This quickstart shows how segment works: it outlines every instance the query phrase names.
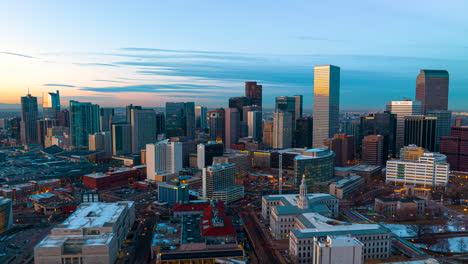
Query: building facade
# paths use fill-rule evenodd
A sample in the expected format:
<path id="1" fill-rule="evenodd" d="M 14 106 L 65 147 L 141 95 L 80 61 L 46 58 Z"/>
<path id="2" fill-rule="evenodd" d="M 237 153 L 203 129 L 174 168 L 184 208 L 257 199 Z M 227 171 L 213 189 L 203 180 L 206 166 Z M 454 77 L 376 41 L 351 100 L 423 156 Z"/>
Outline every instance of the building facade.
<path id="1" fill-rule="evenodd" d="M 147 178 L 153 180 L 158 181 L 162 181 L 157 175 L 166 174 L 175 174 L 179 172 L 183 169 L 182 150 L 182 142 L 171 142 L 168 140 L 164 140 L 159 142 L 151 144 L 146 144 L 146 154 L 147 174 Z"/>
<path id="2" fill-rule="evenodd" d="M 367 164 L 374 165 L 383 166 L 385 162 L 386 158 L 384 152 L 384 137 L 381 135 L 369 135 L 364 137 L 362 141 L 362 145 L 361 158 L 363 162 Z"/>
<path id="3" fill-rule="evenodd" d="M 437 117 L 421 116 L 405 116 L 405 134 L 404 145 L 406 146 L 412 144 L 419 146 L 430 151 L 436 151 L 437 147 L 437 125 L 438 121 Z"/>
<path id="4" fill-rule="evenodd" d="M 302 154 L 295 156 L 294 159 L 295 182 L 298 188 L 301 182 L 303 174 L 309 187 L 309 191 L 313 190 L 314 183 L 324 182 L 330 180 L 334 178 L 334 165 L 335 153 L 326 148 L 319 149 L 315 148 L 316 149 L 308 149 L 303 151 Z"/>
<path id="5" fill-rule="evenodd" d="M 280 111 L 274 113 L 273 128 L 273 148 L 277 149 L 292 148 L 292 141 L 293 125 L 292 121 L 293 113 L 286 111 Z"/>
<path id="6" fill-rule="evenodd" d="M 262 85 L 258 85 L 257 82 L 256 82 L 248 81 L 250 82 L 245 82 L 245 95 L 246 97 L 251 99 L 251 104 L 253 105 L 262 106 Z"/>
<path id="7" fill-rule="evenodd" d="M 447 161 L 450 165 L 451 169 L 455 171 L 459 171 L 468 172 L 468 126 L 461 126 L 457 127 L 451 127 L 451 136 L 441 137 L 440 148 L 440 152 L 447 156 Z"/>
<path id="8" fill-rule="evenodd" d="M 449 73 L 445 70 L 428 70 L 422 69 L 416 79 L 416 100 L 422 102 L 422 114 L 426 114 L 427 111 L 438 110 L 448 110 L 449 80 Z"/>
<path id="9" fill-rule="evenodd" d="M 404 118 L 405 116 L 422 115 L 422 105 L 420 101 L 402 100 L 404 101 L 393 101 L 387 102 L 386 110 L 391 113 L 396 115 L 397 120 L 396 131 L 395 142 L 396 140 L 396 149 L 398 150 L 404 146 L 404 123 L 405 125 Z"/>
<path id="10" fill-rule="evenodd" d="M 37 97 L 28 94 L 25 96 L 21 97 L 21 116 L 20 127 L 21 141 L 23 145 L 30 144 L 36 144 L 38 141 L 38 133 L 37 128 L 38 112 Z"/>
<path id="11" fill-rule="evenodd" d="M 238 200 L 244 198 L 244 187 L 235 184 L 236 173 L 235 168 L 235 164 L 230 163 L 226 163 L 222 164 L 214 163 L 213 166 L 209 166 L 203 169 L 202 184 L 202 199 L 209 200 L 220 200 L 226 203 L 230 203 Z"/>
<path id="12" fill-rule="evenodd" d="M 72 146 L 77 147 L 88 147 L 88 138 L 89 134 L 93 134 L 99 131 L 99 106 L 88 102 L 80 102 L 72 100 L 70 102 L 70 130 L 71 136 Z"/>

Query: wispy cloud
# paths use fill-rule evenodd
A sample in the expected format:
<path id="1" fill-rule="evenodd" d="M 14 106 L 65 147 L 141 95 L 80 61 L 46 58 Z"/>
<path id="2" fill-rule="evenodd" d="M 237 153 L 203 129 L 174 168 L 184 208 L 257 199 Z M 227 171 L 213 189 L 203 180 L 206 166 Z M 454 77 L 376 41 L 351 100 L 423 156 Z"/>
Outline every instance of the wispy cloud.
<path id="1" fill-rule="evenodd" d="M 68 87 L 72 88 L 77 87 L 73 85 L 61 84 L 56 84 L 50 83 L 48 84 L 43 84 L 43 86 L 56 87 Z"/>
<path id="2" fill-rule="evenodd" d="M 184 53 L 203 54 L 242 54 L 240 53 L 233 52 L 217 51 L 210 51 L 190 50 L 180 50 L 168 49 L 148 48 L 128 47 L 126 48 L 121 48 L 121 50 L 130 51 L 150 52 L 158 52 L 177 53 Z"/>
<path id="3" fill-rule="evenodd" d="M 120 83 L 129 83 L 125 81 L 111 80 L 94 80 L 92 81 L 99 82 L 105 82 Z"/>
<path id="4" fill-rule="evenodd" d="M 118 65 L 107 63 L 74 63 L 74 64 L 82 66 L 97 66 L 114 67 L 121 67 Z"/>
<path id="5" fill-rule="evenodd" d="M 323 41 L 336 42 L 340 42 L 344 40 L 335 39 L 323 38 L 315 36 L 294 36 L 291 38 L 299 40 L 312 41 Z"/>
<path id="6" fill-rule="evenodd" d="M 18 56 L 28 58 L 36 58 L 34 57 L 29 55 L 17 53 L 7 52 L 4 51 L 0 51 L 1 54 L 11 55 L 14 56 Z"/>
<path id="7" fill-rule="evenodd" d="M 152 93 L 157 93 L 169 95 L 176 95 L 181 96 L 184 94 L 188 94 L 184 96 L 194 96 L 191 94 L 207 94 L 203 96 L 212 96 L 218 94 L 229 93 L 236 92 L 231 90 L 227 90 L 223 87 L 218 86 L 214 85 L 205 85 L 183 84 L 149 84 L 145 85 L 131 85 L 127 86 L 105 87 L 79 87 L 80 90 L 88 91 L 92 91 L 102 93 L 120 93 L 129 92 Z"/>

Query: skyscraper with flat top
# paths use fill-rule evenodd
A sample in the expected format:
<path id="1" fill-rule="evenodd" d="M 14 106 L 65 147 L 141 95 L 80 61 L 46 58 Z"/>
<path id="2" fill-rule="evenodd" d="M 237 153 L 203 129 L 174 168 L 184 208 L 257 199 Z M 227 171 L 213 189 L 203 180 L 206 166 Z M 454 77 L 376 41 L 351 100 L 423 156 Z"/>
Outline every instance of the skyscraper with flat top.
<path id="1" fill-rule="evenodd" d="M 426 70 L 422 69 L 417 77 L 416 82 L 416 100 L 422 102 L 422 114 L 426 114 L 427 111 L 438 110 L 448 110 L 448 101 L 449 79 L 449 73 L 445 70 Z"/>
<path id="2" fill-rule="evenodd" d="M 258 85 L 257 82 L 245 82 L 245 96 L 251 99 L 251 104 L 254 105 L 262 106 L 262 85 Z"/>
<path id="3" fill-rule="evenodd" d="M 339 128 L 339 112 L 340 90 L 340 67 L 331 65 L 314 66 L 314 96 L 313 125 L 313 147 L 323 146 L 323 140 L 333 137 L 333 135 L 337 133 Z"/>
<path id="4" fill-rule="evenodd" d="M 420 115 L 422 114 L 422 106 L 420 101 L 402 100 L 404 101 L 393 101 L 387 102 L 386 110 L 392 114 L 396 114 L 397 121 L 395 138 L 396 146 L 396 151 L 402 148 L 404 144 L 404 123 L 405 125 L 404 118 L 405 116 Z"/>
<path id="5" fill-rule="evenodd" d="M 295 106 L 295 118 L 296 120 L 300 118 L 302 118 L 303 114 L 303 95 L 296 95 L 292 96 L 294 97 L 296 101 Z"/>
<path id="6" fill-rule="evenodd" d="M 21 98 L 21 114 L 20 131 L 22 144 L 30 144 L 37 143 L 38 139 L 37 124 L 38 116 L 38 112 L 37 97 L 31 96 L 31 94 L 27 94 L 27 95 Z"/>
<path id="7" fill-rule="evenodd" d="M 70 100 L 70 130 L 71 134 L 72 146 L 77 147 L 88 147 L 89 134 L 93 134 L 99 131 L 99 105 L 93 104 L 89 102 L 81 102 Z"/>

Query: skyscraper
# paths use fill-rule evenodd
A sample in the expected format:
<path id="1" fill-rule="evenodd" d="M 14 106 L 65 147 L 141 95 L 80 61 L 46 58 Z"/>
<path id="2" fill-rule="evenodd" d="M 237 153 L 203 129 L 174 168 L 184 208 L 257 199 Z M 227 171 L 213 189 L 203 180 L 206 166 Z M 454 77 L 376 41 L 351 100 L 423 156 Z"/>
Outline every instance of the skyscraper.
<path id="1" fill-rule="evenodd" d="M 274 112 L 273 131 L 273 148 L 277 149 L 290 148 L 292 147 L 292 138 L 293 128 L 292 119 L 293 113 L 286 111 Z"/>
<path id="2" fill-rule="evenodd" d="M 106 158 L 110 158 L 112 155 L 112 141 L 111 134 L 108 130 L 104 132 L 99 132 L 92 134 L 89 135 L 89 150 L 94 151 L 103 151 L 103 152 L 100 157 Z"/>
<path id="3" fill-rule="evenodd" d="M 195 104 L 192 102 L 166 102 L 166 135 L 168 138 L 173 137 L 178 137 L 182 136 L 191 137 L 194 135 L 195 123 Z"/>
<path id="4" fill-rule="evenodd" d="M 302 118 L 303 114 L 303 95 L 295 95 L 293 96 L 296 100 L 295 105 L 295 118 L 296 120 L 300 118 Z"/>
<path id="5" fill-rule="evenodd" d="M 262 112 L 258 111 L 249 111 L 248 114 L 248 136 L 253 138 L 257 140 L 257 141 L 261 141 L 263 136 L 263 128 L 262 124 L 263 124 L 262 116 Z"/>
<path id="6" fill-rule="evenodd" d="M 225 138 L 225 111 L 222 107 L 217 109 L 208 111 L 208 123 L 210 134 L 210 140 L 214 140 L 218 142 L 224 142 Z"/>
<path id="7" fill-rule="evenodd" d="M 323 145 L 323 140 L 331 137 L 338 132 L 339 126 L 339 114 L 340 92 L 340 67 L 331 65 L 314 66 L 314 92 L 313 129 L 313 146 L 316 147 Z"/>
<path id="8" fill-rule="evenodd" d="M 274 121 L 272 120 L 271 120 L 268 122 L 265 121 L 263 127 L 263 143 L 267 145 L 269 147 L 273 147 L 273 125 Z"/>
<path id="9" fill-rule="evenodd" d="M 236 174 L 236 168 L 235 164 L 231 163 L 216 163 L 203 169 L 202 180 L 202 195 L 203 199 L 208 200 L 221 200 L 226 203 L 230 203 L 237 200 L 244 198 L 244 187 L 235 184 Z"/>
<path id="10" fill-rule="evenodd" d="M 437 117 L 433 117 L 418 115 L 420 116 L 405 116 L 405 135 L 404 144 L 405 146 L 413 144 L 419 147 L 422 147 L 430 151 L 435 151 L 436 147 L 437 127 Z"/>
<path id="11" fill-rule="evenodd" d="M 156 135 L 164 134 L 165 132 L 165 114 L 160 112 L 158 113 L 156 113 Z"/>
<path id="12" fill-rule="evenodd" d="M 326 146 L 335 153 L 335 166 L 340 167 L 344 167 L 346 166 L 355 159 L 355 142 L 354 137 L 342 134 L 335 134 L 333 138 L 325 140 L 324 145 Z"/>
<path id="13" fill-rule="evenodd" d="M 292 122 L 293 124 L 293 128 L 295 127 L 296 113 L 296 105 L 297 99 L 294 97 L 283 96 L 279 97 L 275 97 L 275 110 L 276 112 L 281 111 L 286 111 L 291 113 Z"/>
<path id="14" fill-rule="evenodd" d="M 130 154 L 132 151 L 132 133 L 131 124 L 125 123 L 114 123 L 111 125 L 112 133 L 112 154 L 115 155 L 123 155 Z"/>
<path id="15" fill-rule="evenodd" d="M 153 109 L 131 109 L 130 112 L 131 117 L 132 139 L 132 153 L 139 153 L 143 149 L 144 149 L 146 144 L 156 141 L 156 114 Z"/>
<path id="16" fill-rule="evenodd" d="M 20 124 L 21 130 L 21 138 L 22 144 L 32 144 L 37 143 L 38 139 L 37 128 L 38 112 L 37 97 L 32 96 L 28 92 L 27 96 L 21 97 L 21 120 Z"/>
<path id="17" fill-rule="evenodd" d="M 111 125 L 114 115 L 114 108 L 100 108 L 99 112 L 99 116 L 100 130 L 104 132 L 105 131 L 110 131 L 111 129 Z"/>
<path id="18" fill-rule="evenodd" d="M 293 144 L 294 147 L 299 148 L 312 148 L 313 122 L 313 118 L 311 117 L 303 117 L 296 120 L 296 127 L 294 131 Z"/>
<path id="19" fill-rule="evenodd" d="M 68 110 L 67 109 L 63 109 L 65 110 L 61 110 L 57 115 L 58 123 L 59 126 L 67 127 L 70 127 L 70 114 Z"/>
<path id="20" fill-rule="evenodd" d="M 58 89 L 55 94 L 51 92 L 43 94 L 43 100 L 42 104 L 43 108 L 43 114 L 44 118 L 49 119 L 56 119 L 57 117 L 58 112 L 60 112 L 60 95 Z"/>
<path id="21" fill-rule="evenodd" d="M 258 85 L 257 82 L 253 82 L 251 81 L 249 82 L 245 82 L 245 96 L 251 99 L 251 104 L 254 105 L 262 106 L 262 85 Z"/>
<path id="22" fill-rule="evenodd" d="M 45 137 L 49 128 L 51 128 L 55 126 L 57 126 L 57 120 L 53 119 L 44 119 L 42 120 L 38 120 L 37 123 L 37 135 L 38 143 L 45 145 Z"/>
<path id="23" fill-rule="evenodd" d="M 236 108 L 240 114 L 240 121 L 248 121 L 243 119 L 244 115 L 243 114 L 243 107 L 247 106 L 252 105 L 251 101 L 253 100 L 247 97 L 232 97 L 230 98 L 229 99 L 229 108 Z"/>
<path id="24" fill-rule="evenodd" d="M 396 115 L 397 120 L 396 135 L 396 151 L 402 148 L 404 144 L 404 116 L 421 115 L 422 113 L 422 106 L 420 101 L 415 101 L 405 100 L 403 101 L 393 101 L 387 102 L 386 110 L 391 113 Z"/>
<path id="25" fill-rule="evenodd" d="M 384 152 L 384 144 L 385 138 L 381 135 L 368 135 L 363 138 L 362 143 L 362 152 L 361 156 L 363 162 L 367 164 L 383 166 L 385 161 Z"/>
<path id="26" fill-rule="evenodd" d="M 182 142 L 172 142 L 168 140 L 164 140 L 159 142 L 146 145 L 146 152 L 147 174 L 147 179 L 157 180 L 156 175 L 161 174 L 174 174 L 179 172 L 183 169 L 182 152 Z"/>
<path id="27" fill-rule="evenodd" d="M 222 143 L 218 143 L 213 141 L 211 141 L 207 143 L 202 143 L 197 145 L 197 166 L 200 170 L 212 164 L 213 162 L 213 158 L 215 157 L 222 156 L 224 152 L 224 147 Z"/>
<path id="28" fill-rule="evenodd" d="M 384 163 L 389 155 L 395 156 L 398 150 L 396 148 L 396 128 L 397 122 L 396 115 L 388 112 L 383 113 L 376 113 L 370 114 L 366 117 L 361 117 L 360 132 L 360 136 L 361 140 L 364 136 L 371 135 L 382 135 L 384 138 Z"/>
<path id="29" fill-rule="evenodd" d="M 440 152 L 447 156 L 447 161 L 453 171 L 461 171 L 468 172 L 468 126 L 456 126 L 451 128 L 451 135 L 441 137 L 440 142 Z"/>
<path id="30" fill-rule="evenodd" d="M 450 133 L 452 112 L 447 110 L 432 110 L 426 112 L 427 117 L 428 116 L 437 117 L 437 127 L 436 144 L 435 151 L 439 152 L 440 138 L 443 136 L 450 136 Z"/>
<path id="31" fill-rule="evenodd" d="M 196 106 L 195 109 L 195 116 L 196 128 L 202 129 L 206 129 L 208 127 L 207 124 L 207 107 L 203 106 Z"/>
<path id="32" fill-rule="evenodd" d="M 72 146 L 77 147 L 88 147 L 88 135 L 93 134 L 99 131 L 99 106 L 95 104 L 88 102 L 80 102 L 72 100 L 70 102 L 70 129 L 72 144 Z"/>
<path id="33" fill-rule="evenodd" d="M 438 110 L 448 110 L 448 101 L 449 79 L 449 73 L 445 70 L 426 70 L 422 69 L 416 79 L 416 100 L 422 102 L 422 114 L 426 114 L 427 111 Z"/>
<path id="34" fill-rule="evenodd" d="M 228 150 L 229 149 L 231 148 L 232 144 L 236 143 L 238 139 L 240 136 L 240 114 L 237 108 L 226 108 L 225 111 L 225 146 Z"/>

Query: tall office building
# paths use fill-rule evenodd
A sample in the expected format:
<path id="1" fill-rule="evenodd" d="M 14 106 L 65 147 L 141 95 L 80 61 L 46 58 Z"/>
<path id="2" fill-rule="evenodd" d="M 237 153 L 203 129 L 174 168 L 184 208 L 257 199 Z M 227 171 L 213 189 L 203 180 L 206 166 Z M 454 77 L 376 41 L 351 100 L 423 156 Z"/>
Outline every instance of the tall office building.
<path id="1" fill-rule="evenodd" d="M 294 131 L 293 144 L 294 148 L 312 148 L 313 122 L 313 118 L 311 117 L 303 117 L 296 120 L 296 127 Z"/>
<path id="2" fill-rule="evenodd" d="M 51 92 L 43 94 L 43 100 L 42 104 L 43 108 L 43 114 L 44 118 L 49 119 L 56 119 L 57 117 L 58 112 L 60 112 L 60 95 L 58 89 L 55 94 Z"/>
<path id="3" fill-rule="evenodd" d="M 202 129 L 206 129 L 208 127 L 207 116 L 208 112 L 207 111 L 207 107 L 203 106 L 196 106 L 195 109 L 195 116 L 196 128 Z"/>
<path id="4" fill-rule="evenodd" d="M 114 108 L 100 108 L 99 113 L 99 119 L 100 127 L 100 131 L 110 131 L 111 129 L 111 123 L 113 122 L 114 112 Z"/>
<path id="5" fill-rule="evenodd" d="M 158 200 L 166 202 L 172 207 L 175 203 L 184 203 L 189 201 L 189 185 L 181 183 L 178 179 L 176 179 L 165 182 L 158 183 Z"/>
<path id="6" fill-rule="evenodd" d="M 103 151 L 102 155 L 101 156 L 105 158 L 110 158 L 112 155 L 112 139 L 111 134 L 108 130 L 104 132 L 99 132 L 92 134 L 89 135 L 89 144 L 88 149 L 91 151 Z"/>
<path id="7" fill-rule="evenodd" d="M 374 165 L 383 166 L 386 159 L 384 153 L 384 144 L 385 138 L 381 135 L 368 135 L 363 138 L 362 143 L 362 147 L 361 158 L 363 162 L 367 164 Z"/>
<path id="8" fill-rule="evenodd" d="M 282 112 L 286 111 L 291 113 L 292 122 L 293 124 L 293 128 L 295 127 L 296 113 L 296 103 L 297 99 L 294 97 L 283 96 L 279 97 L 275 97 L 275 112 L 282 111 Z"/>
<path id="9" fill-rule="evenodd" d="M 157 175 L 166 174 L 175 174 L 179 172 L 183 169 L 182 152 L 182 142 L 172 142 L 168 140 L 164 140 L 159 142 L 146 145 L 146 153 L 147 175 L 147 179 L 158 180 L 159 182 Z"/>
<path id="10" fill-rule="evenodd" d="M 266 122 L 265 120 L 263 127 L 263 143 L 269 147 L 273 147 L 273 127 L 274 121 L 270 120 L 270 122 Z"/>
<path id="11" fill-rule="evenodd" d="M 295 98 L 295 120 L 302 118 L 303 114 L 303 95 L 296 95 L 292 96 Z"/>
<path id="12" fill-rule="evenodd" d="M 249 82 L 245 82 L 245 96 L 251 99 L 251 104 L 254 105 L 262 106 L 262 85 L 258 85 L 257 82 L 253 82 L 251 81 Z"/>
<path id="13" fill-rule="evenodd" d="M 262 127 L 263 121 L 262 116 L 262 112 L 258 111 L 249 111 L 248 114 L 248 136 L 253 138 L 257 140 L 257 141 L 261 141 L 263 137 L 263 125 Z"/>
<path id="14" fill-rule="evenodd" d="M 435 151 L 437 152 L 439 151 L 440 139 L 443 136 L 450 136 L 450 131 L 452 119 L 452 112 L 447 110 L 434 110 L 430 111 L 426 111 L 426 116 L 437 117 L 437 127 L 436 144 Z"/>
<path id="15" fill-rule="evenodd" d="M 195 104 L 192 102 L 166 102 L 166 137 L 178 137 L 182 136 L 191 137 L 194 135 L 195 123 Z"/>
<path id="16" fill-rule="evenodd" d="M 208 123 L 210 134 L 210 140 L 214 140 L 218 142 L 224 142 L 225 140 L 225 111 L 223 108 L 219 108 L 214 110 L 210 110 L 208 113 Z"/>
<path id="17" fill-rule="evenodd" d="M 57 126 L 57 120 L 53 119 L 45 119 L 41 120 L 38 120 L 37 123 L 37 135 L 38 143 L 44 145 L 45 145 L 45 137 L 49 128 L 51 128 L 55 126 Z"/>
<path id="18" fill-rule="evenodd" d="M 282 112 L 274 112 L 273 131 L 273 148 L 277 149 L 292 148 L 292 140 L 293 128 L 292 119 L 293 113 L 286 111 Z"/>
<path id="19" fill-rule="evenodd" d="M 88 135 L 93 134 L 99 131 L 99 106 L 95 104 L 88 102 L 80 102 L 72 100 L 70 102 L 70 129 L 72 142 L 72 146 L 77 147 L 88 147 Z"/>
<path id="20" fill-rule="evenodd" d="M 146 144 L 156 141 L 156 112 L 152 109 L 131 109 L 130 112 L 131 119 L 132 137 L 132 153 L 140 153 L 141 150 L 144 149 Z"/>
<path id="21" fill-rule="evenodd" d="M 323 145 L 323 140 L 331 137 L 338 132 L 339 126 L 339 114 L 340 92 L 340 67 L 331 65 L 314 66 L 314 99 L 313 122 L 313 146 L 316 147 Z"/>
<path id="22" fill-rule="evenodd" d="M 344 167 L 349 165 L 355 158 L 356 151 L 355 150 L 355 142 L 354 137 L 342 134 L 335 134 L 333 138 L 328 139 L 324 141 L 324 145 L 326 146 L 335 153 L 335 166 L 340 167 Z"/>
<path id="23" fill-rule="evenodd" d="M 440 152 L 447 156 L 447 161 L 453 171 L 459 171 L 468 172 L 468 126 L 462 126 L 456 127 L 456 126 L 451 128 L 451 135 L 441 137 L 440 142 Z"/>
<path id="24" fill-rule="evenodd" d="M 125 123 L 114 123 L 111 125 L 112 139 L 112 154 L 117 156 L 119 155 L 123 155 L 130 154 L 132 151 L 132 133 L 131 124 Z"/>
<path id="25" fill-rule="evenodd" d="M 61 126 L 66 127 L 70 127 L 70 114 L 68 110 L 66 109 L 62 110 L 57 114 L 58 125 Z"/>
<path id="26" fill-rule="evenodd" d="M 426 149 L 430 151 L 436 151 L 437 126 L 437 117 L 433 117 L 418 115 L 420 116 L 405 116 L 405 134 L 404 145 L 406 146 L 412 144 Z"/>
<path id="27" fill-rule="evenodd" d="M 385 161 L 389 155 L 395 156 L 398 150 L 396 148 L 396 133 L 397 119 L 396 115 L 388 112 L 378 113 L 370 114 L 366 117 L 361 117 L 360 131 L 360 135 L 361 141 L 364 136 L 371 135 L 382 135 L 384 138 L 384 157 Z"/>
<path id="28" fill-rule="evenodd" d="M 27 94 L 27 95 L 21 98 L 21 120 L 20 124 L 21 130 L 21 138 L 22 144 L 34 144 L 38 142 L 37 125 L 38 116 L 38 112 L 37 97 L 31 96 L 31 94 Z"/>
<path id="29" fill-rule="evenodd" d="M 202 182 L 202 198 L 206 200 L 221 200 L 226 203 L 230 203 L 237 200 L 244 198 L 244 190 L 243 186 L 235 185 L 236 173 L 236 168 L 235 164 L 231 163 L 214 163 L 213 166 L 209 166 L 203 169 Z"/>
<path id="30" fill-rule="evenodd" d="M 356 148 L 358 149 L 361 144 L 360 131 L 360 127 L 361 123 L 360 119 L 348 119 L 342 121 L 340 131 L 346 135 L 350 135 L 354 136 Z"/>
<path id="31" fill-rule="evenodd" d="M 404 116 L 421 115 L 422 113 L 422 105 L 420 101 L 415 101 L 405 100 L 403 101 L 393 101 L 387 102 L 386 110 L 391 113 L 396 115 L 397 120 L 396 135 L 396 150 L 401 149 L 404 144 Z"/>
<path id="32" fill-rule="evenodd" d="M 226 108 L 225 111 L 225 146 L 227 149 L 231 149 L 232 144 L 236 143 L 240 136 L 240 123 L 241 125 L 240 118 L 240 114 L 237 108 Z"/>
<path id="33" fill-rule="evenodd" d="M 240 121 L 244 121 L 243 116 L 244 118 L 243 111 L 243 107 L 247 106 L 252 105 L 251 101 L 252 101 L 250 98 L 246 97 L 233 97 L 229 98 L 229 108 L 235 108 L 239 111 L 240 115 Z"/>
<path id="34" fill-rule="evenodd" d="M 427 111 L 438 110 L 448 110 L 448 106 L 449 74 L 446 70 L 426 70 L 422 69 L 416 79 L 416 100 L 422 102 L 422 114 L 426 114 Z"/>
<path id="35" fill-rule="evenodd" d="M 164 134 L 166 129 L 165 126 L 165 114 L 160 112 L 157 112 L 155 118 L 156 116 L 156 135 Z"/>
<path id="36" fill-rule="evenodd" d="M 223 143 L 219 143 L 212 141 L 207 142 L 209 143 L 202 143 L 197 145 L 197 166 L 200 170 L 212 164 L 213 162 L 213 158 L 215 157 L 222 156 L 224 153 L 224 148 Z"/>
<path id="37" fill-rule="evenodd" d="M 250 105 L 248 106 L 244 106 L 243 109 L 242 114 L 243 112 L 243 118 L 242 120 L 248 121 L 248 112 L 253 111 L 263 112 L 262 111 L 262 107 L 260 106 L 254 105 Z"/>

